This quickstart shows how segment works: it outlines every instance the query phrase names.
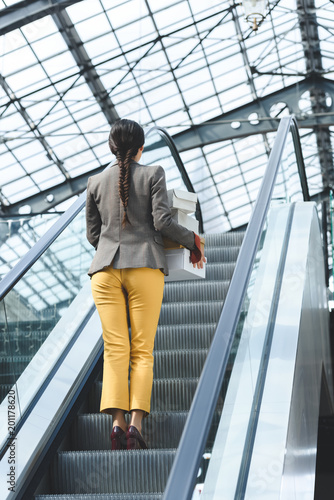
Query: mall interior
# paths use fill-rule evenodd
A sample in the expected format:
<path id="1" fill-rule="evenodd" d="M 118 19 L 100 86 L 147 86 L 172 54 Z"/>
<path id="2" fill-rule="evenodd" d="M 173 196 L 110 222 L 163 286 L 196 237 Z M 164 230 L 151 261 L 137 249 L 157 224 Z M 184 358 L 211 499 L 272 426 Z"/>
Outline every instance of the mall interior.
<path id="1" fill-rule="evenodd" d="M 334 0 L 0 0 L 0 487 L 2 500 L 332 500 L 334 496 L 333 278 L 334 100 Z M 102 326 L 93 301 L 88 270 L 95 251 L 86 238 L 85 205 L 88 178 L 108 169 L 115 161 L 107 142 L 112 125 L 124 118 L 138 122 L 146 132 L 142 165 L 161 165 L 165 170 L 173 217 L 204 238 L 205 268 L 201 275 L 189 263 L 189 250 L 173 243 L 164 247 L 170 265 L 155 341 L 151 413 L 144 419 L 142 433 L 148 449 L 111 450 L 112 416 L 100 412 L 103 359 Z M 178 200 L 195 199 L 189 209 Z"/>

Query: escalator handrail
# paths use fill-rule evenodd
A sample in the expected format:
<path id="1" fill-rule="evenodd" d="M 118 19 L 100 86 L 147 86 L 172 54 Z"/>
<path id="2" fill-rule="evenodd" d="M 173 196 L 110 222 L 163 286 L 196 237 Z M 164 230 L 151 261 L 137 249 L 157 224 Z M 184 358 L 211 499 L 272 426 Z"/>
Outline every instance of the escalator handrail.
<path id="1" fill-rule="evenodd" d="M 298 126 L 296 118 L 293 115 L 292 118 L 290 128 L 293 140 L 294 148 L 295 153 L 297 162 L 298 172 L 300 180 L 303 196 L 304 201 L 309 201 L 311 200 L 309 192 L 307 179 L 305 165 L 302 150 Z"/>
<path id="2" fill-rule="evenodd" d="M 179 152 L 173 139 L 167 131 L 163 127 L 155 126 L 148 130 L 147 136 L 153 131 L 157 131 L 160 136 L 164 139 L 168 146 L 171 151 L 184 183 L 186 187 L 189 192 L 196 193 L 192 183 L 184 165 Z M 204 227 L 202 214 L 200 204 L 197 200 L 196 209 L 196 217 L 199 223 L 199 232 L 202 233 L 204 232 Z"/>
<path id="3" fill-rule="evenodd" d="M 86 189 L 70 207 L 52 226 L 20 260 L 4 277 L 0 283 L 0 301 L 5 297 L 40 257 L 50 246 L 55 240 L 66 228 L 84 207 L 86 203 Z M 150 134 L 153 130 L 158 130 L 160 136 L 166 143 L 169 148 L 182 177 L 189 191 L 194 192 L 194 189 L 188 176 L 176 147 L 170 135 L 162 127 L 153 127 L 146 131 L 146 136 Z M 199 221 L 201 233 L 203 230 L 203 222 L 201 212 Z M 94 170 L 90 173 L 94 176 Z M 188 181 L 185 182 L 187 176 Z"/>
<path id="4" fill-rule="evenodd" d="M 164 493 L 163 500 L 173 500 L 177 498 L 181 500 L 188 500 L 192 498 L 194 486 L 210 428 L 211 423 L 221 389 L 231 351 L 242 306 L 255 259 L 258 246 L 263 230 L 269 207 L 286 140 L 289 132 L 295 123 L 293 116 L 288 116 L 281 119 L 274 144 L 270 155 L 265 173 L 259 192 L 256 204 L 241 247 L 224 305 L 201 375 L 192 403 Z"/>
<path id="5" fill-rule="evenodd" d="M 55 240 L 60 235 L 83 208 L 86 202 L 86 191 L 78 197 L 78 198 L 59 218 L 52 226 L 2 279 L 0 283 L 0 301 L 9 293 L 16 284 L 26 273 Z"/>

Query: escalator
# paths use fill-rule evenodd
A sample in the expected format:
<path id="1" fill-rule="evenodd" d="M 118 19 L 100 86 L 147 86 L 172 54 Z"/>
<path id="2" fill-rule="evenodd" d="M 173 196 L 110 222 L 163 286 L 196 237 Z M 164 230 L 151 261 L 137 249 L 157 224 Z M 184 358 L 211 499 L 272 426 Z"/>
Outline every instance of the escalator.
<path id="1" fill-rule="evenodd" d="M 143 434 L 146 438 L 149 449 L 129 453 L 125 451 L 114 453 L 110 452 L 110 435 L 112 428 L 112 420 L 110 416 L 99 413 L 99 404 L 101 393 L 101 373 L 94 383 L 61 448 L 51 466 L 50 473 L 51 482 L 49 491 L 60 496 L 37 495 L 35 500 L 42 500 L 54 498 L 64 499 L 69 494 L 100 494 L 113 493 L 127 495 L 120 498 L 146 498 L 161 498 L 199 378 L 213 335 L 242 239 L 243 233 L 207 236 L 207 258 L 211 263 L 207 268 L 207 280 L 198 282 L 184 282 L 166 283 L 164 297 L 155 345 L 154 379 L 152 397 L 152 413 L 143 423 Z M 129 480 L 129 470 L 134 477 Z M 143 475 L 143 470 L 151 471 Z"/>
<path id="2" fill-rule="evenodd" d="M 203 489 L 202 499 L 285 498 L 299 498 L 298 481 L 288 481 L 299 469 L 309 477 L 305 499 L 314 486 L 317 427 L 321 391 L 323 412 L 332 413 L 332 386 L 326 322 L 326 290 L 321 239 L 314 205 L 301 201 L 309 198 L 296 126 L 292 117 L 281 121 L 257 203 L 245 233 L 206 234 L 207 280 L 166 283 L 162 309 L 156 337 L 152 413 L 144 422 L 142 431 L 150 450 L 110 452 L 111 417 L 98 412 L 101 387 L 102 345 L 100 324 L 91 297 L 89 280 L 84 276 L 93 252 L 84 240 L 84 194 L 56 223 L 0 284 L 1 358 L 1 397 L 0 472 L 1 490 L 8 493 L 4 498 L 45 500 L 122 499 L 197 499 Z M 166 163 L 169 187 L 193 188 L 167 135 L 160 129 L 152 134 L 145 163 Z M 283 374 L 291 374 L 285 385 L 286 396 L 279 418 L 271 407 L 269 413 L 281 423 L 268 429 L 268 408 L 279 387 L 271 382 L 283 378 Z M 50 270 L 52 275 L 50 290 L 60 298 L 45 308 Z M 266 479 L 257 476 L 263 459 L 269 463 Z M 34 267 L 45 277 L 45 292 L 37 282 Z M 56 261 L 63 262 L 70 252 L 69 267 L 52 269 Z M 271 463 L 262 437 L 278 445 L 271 447 Z M 316 293 L 307 277 L 316 271 Z M 312 343 L 309 325 L 318 332 L 317 343 Z M 311 438 L 307 443 L 307 461 L 302 443 L 311 430 Z M 291 293 L 291 273 L 299 278 Z M 289 327 L 288 352 L 283 339 Z M 294 318 L 292 330 L 286 315 Z M 285 309 L 299 297 L 293 309 Z M 313 400 L 312 411 L 304 403 Z M 196 216 L 201 221 L 200 206 Z M 298 417 L 305 424 L 298 427 Z M 303 377 L 308 368 L 311 375 Z"/>

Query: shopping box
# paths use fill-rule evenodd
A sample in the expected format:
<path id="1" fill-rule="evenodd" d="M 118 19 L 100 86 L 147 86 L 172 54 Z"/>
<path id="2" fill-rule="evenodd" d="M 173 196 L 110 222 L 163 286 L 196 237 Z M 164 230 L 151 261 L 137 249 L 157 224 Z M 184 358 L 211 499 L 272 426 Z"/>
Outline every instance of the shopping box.
<path id="1" fill-rule="evenodd" d="M 164 277 L 166 282 L 171 281 L 189 280 L 200 279 L 205 279 L 205 262 L 203 265 L 203 269 L 198 269 L 197 267 L 193 267 L 193 265 L 190 260 L 190 250 L 184 248 L 179 249 L 166 249 L 165 252 L 169 271 L 169 275 Z"/>
<path id="2" fill-rule="evenodd" d="M 186 213 L 191 213 L 195 212 L 196 208 L 197 196 L 195 193 L 184 191 L 172 189 L 167 191 L 168 197 L 169 207 L 172 209 L 177 209 L 181 210 Z"/>
<path id="3" fill-rule="evenodd" d="M 172 218 L 178 223 L 184 227 L 195 232 L 197 235 L 199 231 L 199 224 L 197 220 L 191 216 L 179 210 L 174 210 L 176 211 L 172 211 Z M 169 238 L 163 236 L 163 240 L 165 249 L 174 249 L 183 248 L 185 247 Z"/>
<path id="4" fill-rule="evenodd" d="M 199 222 L 193 217 L 189 215 L 178 209 L 172 209 L 172 217 L 177 223 L 190 230 L 195 232 L 197 235 L 199 232 Z"/>

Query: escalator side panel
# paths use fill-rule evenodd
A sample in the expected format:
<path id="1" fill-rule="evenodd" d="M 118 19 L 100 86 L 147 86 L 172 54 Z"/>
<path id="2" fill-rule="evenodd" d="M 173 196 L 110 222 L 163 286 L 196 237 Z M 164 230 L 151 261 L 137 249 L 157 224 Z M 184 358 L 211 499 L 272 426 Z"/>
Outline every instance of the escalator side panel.
<path id="1" fill-rule="evenodd" d="M 329 335 L 329 318 L 320 227 L 314 203 L 296 203 L 291 221 L 283 264 L 275 279 L 278 292 L 276 301 L 272 301 L 272 278 L 267 275 L 277 272 L 275 266 L 263 273 L 265 263 L 275 262 L 273 253 L 269 258 L 265 251 L 280 252 L 280 245 L 274 248 L 264 245 L 244 327 L 223 410 L 202 495 L 203 499 L 218 499 L 231 500 L 236 498 L 272 500 L 298 498 L 313 500 L 314 492 L 318 422 L 322 373 L 325 373 L 329 392 L 333 394 L 330 358 Z M 256 389 L 261 382 L 263 389 L 257 393 Z M 265 333 L 264 328 L 271 334 L 271 338 Z M 273 315 L 268 314 L 268 309 L 274 311 Z M 268 223 L 268 234 L 272 231 Z"/>
<path id="2" fill-rule="evenodd" d="M 289 212 L 289 206 L 281 206 L 272 209 L 269 216 L 265 239 L 259 261 L 247 291 L 247 315 L 242 330 L 241 338 L 233 367 L 215 443 L 210 462 L 202 495 L 203 500 L 234 499 L 237 487 L 239 472 L 243 459 L 243 451 L 246 445 L 247 431 L 251 414 L 256 383 L 258 377 L 271 307 L 271 303 L 275 288 L 276 279 Z"/>
<path id="3" fill-rule="evenodd" d="M 16 500 L 24 499 L 24 489 L 25 485 L 43 459 L 43 453 L 47 450 L 48 444 L 52 437 L 64 411 L 66 411 L 67 405 L 77 386 L 81 385 L 81 378 L 85 375 L 87 368 L 102 347 L 101 324 L 96 310 L 85 326 L 76 342 L 72 347 L 31 412 L 16 437 L 18 451 L 16 455 L 15 476 Z M 0 491 L 4 493 L 3 499 L 12 498 L 12 492 L 8 490 L 7 475 L 9 467 L 10 450 L 9 448 L 0 463 Z"/>
<path id="4" fill-rule="evenodd" d="M 313 499 L 314 493 L 318 421 L 319 412 L 322 366 L 328 374 L 328 356 L 325 345 L 329 343 L 328 312 L 321 237 L 319 224 L 314 203 L 297 203 L 295 210 L 283 276 L 267 373 L 254 444 L 245 498 L 250 499 L 289 499 L 294 498 Z"/>
<path id="5" fill-rule="evenodd" d="M 306 499 L 313 500 L 316 464 L 318 424 L 320 401 L 322 370 L 328 390 L 327 394 L 332 400 L 333 390 L 333 384 L 330 354 L 329 315 L 328 307 L 322 244 L 318 221 L 315 213 L 312 222 L 309 240 L 309 247 L 306 271 L 299 334 L 297 356 L 294 375 L 292 401 L 290 412 L 283 474 L 280 494 L 280 498 L 284 499 L 301 496 Z M 303 217 L 303 212 L 299 206 L 301 221 Z M 333 400 L 329 401 L 333 411 Z"/>

